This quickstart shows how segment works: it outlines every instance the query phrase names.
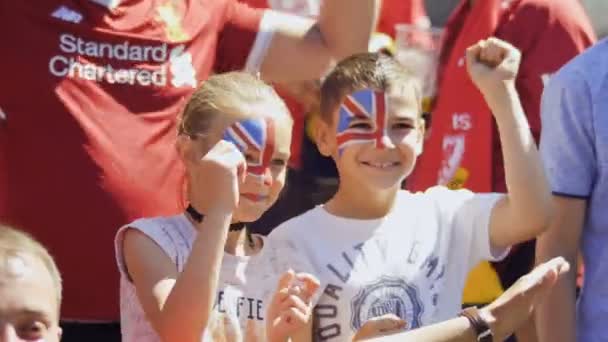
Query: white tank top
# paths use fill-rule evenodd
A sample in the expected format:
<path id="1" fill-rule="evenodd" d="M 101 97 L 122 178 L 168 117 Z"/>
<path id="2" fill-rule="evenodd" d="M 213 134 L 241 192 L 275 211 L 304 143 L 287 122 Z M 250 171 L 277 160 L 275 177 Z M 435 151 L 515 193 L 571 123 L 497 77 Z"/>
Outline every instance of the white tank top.
<path id="1" fill-rule="evenodd" d="M 218 291 L 212 315 L 202 341 L 220 342 L 224 341 L 237 342 L 243 341 L 250 342 L 265 341 L 264 319 L 265 315 L 265 303 L 270 300 L 276 288 L 278 278 L 291 264 L 283 258 L 279 258 L 276 250 L 265 245 L 256 256 L 240 257 L 224 253 L 218 285 Z M 116 257 L 120 274 L 120 305 L 122 342 L 144 342 L 161 341 L 148 321 L 136 294 L 136 290 L 127 273 L 124 260 L 123 249 L 124 232 L 128 229 L 137 229 L 154 241 L 175 264 L 179 273 L 183 270 L 198 232 L 184 215 L 177 216 L 140 219 L 123 227 L 118 231 L 115 241 Z"/>

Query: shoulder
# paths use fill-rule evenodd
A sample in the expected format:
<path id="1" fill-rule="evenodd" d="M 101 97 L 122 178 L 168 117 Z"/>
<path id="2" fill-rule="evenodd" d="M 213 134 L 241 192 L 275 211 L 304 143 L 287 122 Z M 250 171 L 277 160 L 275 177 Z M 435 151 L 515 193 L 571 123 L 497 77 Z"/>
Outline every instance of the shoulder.
<path id="1" fill-rule="evenodd" d="M 531 19 L 540 19 L 546 21 L 550 21 L 568 19 L 582 19 L 587 20 L 584 9 L 579 0 L 562 0 L 558 1 L 550 0 L 515 0 L 516 3 L 513 9 L 515 15 L 525 14 Z"/>
<path id="2" fill-rule="evenodd" d="M 482 208 L 491 208 L 496 201 L 502 197 L 502 194 L 490 193 L 475 193 L 466 189 L 452 190 L 444 186 L 434 186 L 425 191 L 409 195 L 423 205 L 419 210 L 433 210 L 433 215 L 449 219 L 451 217 L 462 214 L 464 215 L 481 210 L 486 210 Z"/>
<path id="3" fill-rule="evenodd" d="M 268 237 L 269 240 L 287 240 L 296 236 L 310 235 L 318 226 L 315 222 L 319 217 L 318 212 L 322 208 L 316 207 L 302 214 L 288 220 L 284 222 L 272 230 Z"/>
<path id="4" fill-rule="evenodd" d="M 175 271 L 176 261 L 178 252 L 169 234 L 164 232 L 170 232 L 169 227 L 173 227 L 175 231 L 178 225 L 173 217 L 158 217 L 152 218 L 138 219 L 122 227 L 118 232 L 115 239 L 115 255 L 119 270 L 121 274 L 130 280 L 133 275 L 133 272 L 153 268 Z"/>
<path id="5" fill-rule="evenodd" d="M 120 228 L 117 234 L 117 239 L 121 234 L 125 234 L 130 231 L 138 231 L 143 235 L 148 236 L 154 240 L 161 239 L 171 239 L 172 236 L 177 235 L 182 235 L 189 230 L 186 224 L 186 221 L 182 215 L 175 215 L 177 216 L 144 218 L 138 219 Z"/>
<path id="6" fill-rule="evenodd" d="M 458 199 L 465 199 L 473 196 L 475 194 L 468 190 L 464 189 L 456 190 L 452 190 L 444 186 L 434 186 L 429 188 L 423 192 L 419 192 L 414 195 L 420 199 L 422 199 L 426 201 L 430 201 L 438 203 L 447 202 L 452 201 Z"/>
<path id="7" fill-rule="evenodd" d="M 115 248 L 118 260 L 121 260 L 125 254 L 133 252 L 138 253 L 148 253 L 156 249 L 167 255 L 170 259 L 175 260 L 179 255 L 187 253 L 194 238 L 194 231 L 187 224 L 188 222 L 180 215 L 177 216 L 146 218 L 136 220 L 120 228 L 115 237 Z"/>
<path id="8" fill-rule="evenodd" d="M 604 39 L 596 44 L 573 59 L 563 66 L 557 73 L 553 75 L 548 83 L 547 87 L 549 91 L 553 90 L 564 89 L 574 91 L 588 90 L 590 96 L 594 97 L 603 95 L 604 88 L 608 86 L 607 75 L 608 77 L 608 39 Z"/>
<path id="9" fill-rule="evenodd" d="M 502 35 L 506 35 L 507 40 L 513 40 L 520 45 L 527 43 L 530 45 L 538 44 L 537 38 L 541 36 L 577 36 L 581 35 L 585 37 L 584 41 L 589 45 L 595 38 L 591 24 L 584 8 L 578 0 L 562 0 L 558 1 L 550 0 L 515 0 L 507 16 L 504 17 L 501 26 Z M 552 44 L 558 44 L 561 43 L 557 41 Z"/>

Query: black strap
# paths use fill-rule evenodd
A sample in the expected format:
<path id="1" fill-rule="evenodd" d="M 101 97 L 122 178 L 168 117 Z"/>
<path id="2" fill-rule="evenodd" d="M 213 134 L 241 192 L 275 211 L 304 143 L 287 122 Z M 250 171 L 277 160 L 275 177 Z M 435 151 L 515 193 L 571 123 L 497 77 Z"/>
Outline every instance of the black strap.
<path id="1" fill-rule="evenodd" d="M 201 223 L 205 216 L 206 215 L 202 214 L 198 211 L 190 204 L 189 204 L 186 210 L 186 211 L 195 222 L 200 223 Z M 244 229 L 245 227 L 245 223 L 241 222 L 230 224 L 229 231 L 240 231 Z"/>
<path id="2" fill-rule="evenodd" d="M 240 231 L 244 229 L 245 229 L 245 223 L 243 222 L 238 222 L 230 225 L 229 230 L 230 231 Z"/>
<path id="3" fill-rule="evenodd" d="M 190 204 L 189 204 L 186 210 L 186 211 L 195 222 L 200 223 L 201 223 L 204 217 L 204 215 L 199 212 Z"/>
<path id="4" fill-rule="evenodd" d="M 189 204 L 186 211 L 195 222 L 201 223 L 205 215 L 200 213 L 190 204 Z M 246 227 L 245 223 L 241 222 L 230 224 L 229 231 L 240 231 L 247 228 Z M 246 230 L 247 239 L 250 246 L 252 249 L 255 245 L 252 234 L 249 230 Z"/>

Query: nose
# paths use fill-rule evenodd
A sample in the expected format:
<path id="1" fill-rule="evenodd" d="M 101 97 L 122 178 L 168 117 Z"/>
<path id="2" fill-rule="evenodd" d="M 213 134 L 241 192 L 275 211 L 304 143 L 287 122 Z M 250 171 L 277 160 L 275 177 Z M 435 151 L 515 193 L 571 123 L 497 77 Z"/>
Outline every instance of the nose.
<path id="1" fill-rule="evenodd" d="M 263 166 L 261 167 L 254 167 L 249 169 L 249 173 L 252 177 L 254 179 L 267 186 L 271 186 L 273 182 L 272 173 L 269 167 Z"/>
<path id="2" fill-rule="evenodd" d="M 391 138 L 386 132 L 382 132 L 382 134 L 378 137 L 376 145 L 378 149 L 394 148 L 395 146 Z"/>

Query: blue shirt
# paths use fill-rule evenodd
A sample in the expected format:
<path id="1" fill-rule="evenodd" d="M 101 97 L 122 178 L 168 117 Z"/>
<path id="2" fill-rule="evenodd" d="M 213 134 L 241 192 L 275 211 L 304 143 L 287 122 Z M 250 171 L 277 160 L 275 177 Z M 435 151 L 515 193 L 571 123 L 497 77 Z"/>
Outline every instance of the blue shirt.
<path id="1" fill-rule="evenodd" d="M 541 109 L 542 129 L 540 149 L 553 192 L 557 195 L 586 199 L 588 204 L 587 215 L 582 234 L 582 249 L 585 260 L 585 280 L 582 294 L 578 304 L 577 341 L 589 342 L 594 341 L 608 341 L 608 259 L 608 40 L 603 40 L 570 62 L 551 78 L 543 96 Z"/>

